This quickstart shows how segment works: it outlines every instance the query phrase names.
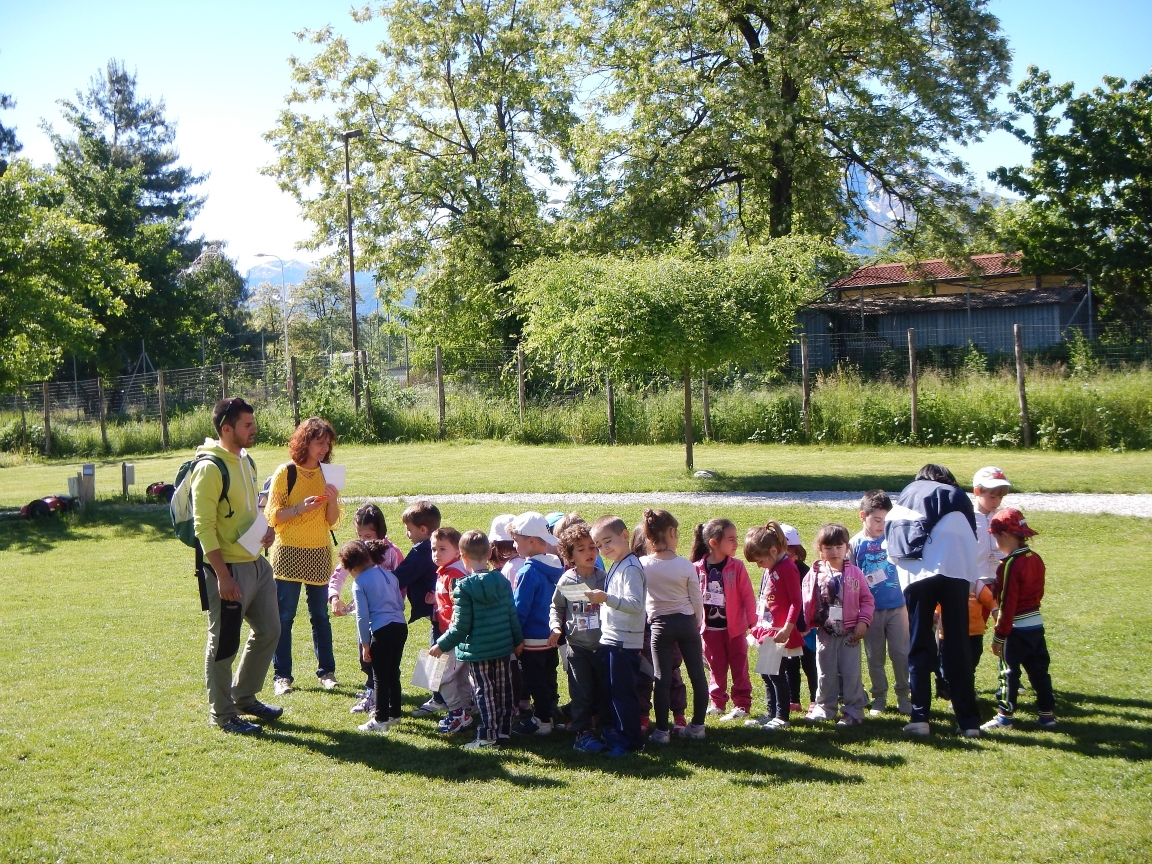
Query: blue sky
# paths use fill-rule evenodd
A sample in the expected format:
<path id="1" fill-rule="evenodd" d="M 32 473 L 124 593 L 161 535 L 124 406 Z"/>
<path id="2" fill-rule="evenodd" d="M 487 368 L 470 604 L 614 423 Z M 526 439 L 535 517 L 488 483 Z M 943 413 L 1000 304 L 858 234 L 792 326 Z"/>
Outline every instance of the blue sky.
<path id="1" fill-rule="evenodd" d="M 4 113 L 4 125 L 15 124 L 27 157 L 45 163 L 53 158 L 46 136 L 38 129 L 41 120 L 61 126 L 56 100 L 73 96 L 113 56 L 137 71 L 141 94 L 165 99 L 169 116 L 178 122 L 178 144 L 184 164 L 211 176 L 202 188 L 209 200 L 193 227 L 210 238 L 225 239 L 242 272 L 258 263 L 257 251 L 305 259 L 315 256 L 293 248 L 309 232 L 293 201 L 258 171 L 272 160 L 273 150 L 261 137 L 274 123 L 289 87 L 287 56 L 309 56 L 311 46 L 297 42 L 294 32 L 331 24 L 358 48 L 368 48 L 381 36 L 382 24 L 354 25 L 348 15 L 351 4 L 337 0 L 188 0 L 96 2 L 76 0 L 0 0 L 0 90 L 17 98 L 17 109 Z M 1030 63 L 1050 71 L 1056 81 L 1075 80 L 1079 91 L 1097 85 L 1106 73 L 1130 79 L 1152 70 L 1152 0 L 993 0 L 991 8 L 1000 18 L 1014 53 L 1013 83 L 1020 81 Z M 1006 133 L 995 133 L 963 154 L 980 177 L 999 165 L 1021 163 L 1028 152 Z"/>

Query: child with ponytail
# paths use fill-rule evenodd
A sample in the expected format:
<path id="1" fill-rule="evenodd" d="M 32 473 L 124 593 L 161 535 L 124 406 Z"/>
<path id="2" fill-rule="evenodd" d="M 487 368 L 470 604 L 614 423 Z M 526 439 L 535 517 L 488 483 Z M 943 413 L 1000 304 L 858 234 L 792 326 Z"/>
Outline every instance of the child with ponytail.
<path id="1" fill-rule="evenodd" d="M 735 556 L 738 543 L 736 525 L 730 519 L 716 518 L 695 527 L 690 557 L 695 566 L 702 593 L 704 616 L 701 626 L 705 656 L 710 668 L 710 715 L 722 715 L 724 721 L 744 720 L 750 715 L 752 690 L 749 673 L 747 633 L 757 622 L 756 603 L 747 569 Z M 732 678 L 731 698 L 734 708 L 724 715 L 729 696 L 727 688 L 729 670 Z"/>
<path id="2" fill-rule="evenodd" d="M 758 726 L 769 731 L 789 726 L 790 699 L 793 679 L 799 684 L 803 640 L 801 623 L 802 599 L 800 574 L 788 551 L 788 540 L 782 525 L 770 520 L 765 526 L 749 528 L 744 543 L 744 557 L 763 569 L 757 606 L 758 621 L 751 634 L 760 646 L 756 671 L 762 675 L 768 695 L 768 714 L 762 719 L 751 718 L 745 721 L 745 726 Z"/>

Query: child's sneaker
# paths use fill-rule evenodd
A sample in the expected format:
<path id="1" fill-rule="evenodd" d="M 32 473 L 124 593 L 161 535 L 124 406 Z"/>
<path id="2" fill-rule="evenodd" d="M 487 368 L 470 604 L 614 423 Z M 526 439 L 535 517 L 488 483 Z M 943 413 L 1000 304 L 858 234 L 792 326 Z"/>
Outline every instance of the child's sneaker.
<path id="1" fill-rule="evenodd" d="M 498 749 L 499 745 L 497 740 L 483 739 L 478 738 L 463 745 L 463 749 L 471 750 L 492 749 Z"/>
<path id="2" fill-rule="evenodd" d="M 762 715 L 758 717 L 750 717 L 744 721 L 744 726 L 750 728 L 758 728 L 767 725 L 773 718 L 767 715 Z"/>
<path id="3" fill-rule="evenodd" d="M 930 726 L 928 722 L 908 722 L 903 728 L 903 732 L 913 735 L 922 736 L 926 736 L 930 734 Z"/>
<path id="4" fill-rule="evenodd" d="M 836 726 L 841 727 L 858 726 L 863 724 L 862 718 L 858 718 L 847 715 L 844 715 L 837 721 Z"/>
<path id="5" fill-rule="evenodd" d="M 706 716 L 719 716 L 723 714 L 723 708 L 719 707 L 714 704 L 709 704 L 706 710 Z"/>
<path id="6" fill-rule="evenodd" d="M 351 714 L 370 713 L 375 709 L 375 695 L 374 691 L 369 691 L 364 695 L 349 709 Z"/>
<path id="7" fill-rule="evenodd" d="M 683 738 L 698 740 L 705 738 L 705 725 L 688 724 L 684 727 L 677 730 L 677 734 Z"/>
<path id="8" fill-rule="evenodd" d="M 411 716 L 419 718 L 438 715 L 446 706 L 434 698 L 430 698 L 429 700 L 410 712 Z"/>
<path id="9" fill-rule="evenodd" d="M 1013 720 L 1009 716 L 998 713 L 995 717 L 981 725 L 980 729 L 986 732 L 1007 731 L 1013 729 Z"/>
<path id="10" fill-rule="evenodd" d="M 578 752 L 589 753 L 598 753 L 602 752 L 606 749 L 606 745 L 598 739 L 590 732 L 584 732 L 577 737 L 573 745 L 573 749 Z"/>
<path id="11" fill-rule="evenodd" d="M 382 734 L 388 733 L 389 725 L 386 721 L 382 722 L 373 718 L 357 727 L 359 731 L 364 732 Z"/>
<path id="12" fill-rule="evenodd" d="M 277 696 L 281 696 L 292 692 L 292 679 L 281 677 L 276 677 L 274 680 L 274 694 Z"/>
<path id="13" fill-rule="evenodd" d="M 684 715 L 674 715 L 674 721 L 673 726 L 677 729 L 685 727 L 687 725 L 687 721 Z"/>
<path id="14" fill-rule="evenodd" d="M 1055 717 L 1050 715 L 1040 715 L 1037 721 L 1039 726 L 1042 728 L 1051 730 L 1057 728 L 1057 722 Z"/>
<path id="15" fill-rule="evenodd" d="M 737 706 L 720 718 L 722 722 L 730 722 L 742 720 L 748 717 L 748 712 L 742 708 Z"/>
<path id="16" fill-rule="evenodd" d="M 773 718 L 761 727 L 766 730 L 775 730 L 788 728 L 790 725 L 788 721 L 778 718 Z"/>
<path id="17" fill-rule="evenodd" d="M 649 741 L 656 744 L 669 744 L 671 737 L 669 730 L 665 730 L 655 729 L 648 738 Z"/>
<path id="18" fill-rule="evenodd" d="M 542 736 L 551 734 L 554 727 L 551 721 L 542 721 L 537 718 L 532 717 L 519 721 L 513 725 L 512 730 L 513 734 L 524 735 L 538 735 Z"/>
<path id="19" fill-rule="evenodd" d="M 813 723 L 823 722 L 830 719 L 821 707 L 816 703 L 812 703 L 809 708 L 805 716 L 805 721 Z"/>
<path id="20" fill-rule="evenodd" d="M 450 713 L 438 723 L 437 732 L 443 734 L 452 734 L 467 728 L 472 725 L 473 719 L 463 708 L 448 712 Z"/>

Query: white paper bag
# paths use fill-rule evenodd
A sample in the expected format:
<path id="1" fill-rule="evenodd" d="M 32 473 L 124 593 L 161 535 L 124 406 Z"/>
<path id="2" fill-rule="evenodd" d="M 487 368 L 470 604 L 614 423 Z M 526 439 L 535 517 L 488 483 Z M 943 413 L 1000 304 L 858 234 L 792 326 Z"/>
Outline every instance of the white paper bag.
<path id="1" fill-rule="evenodd" d="M 325 483 L 333 486 L 339 491 L 344 491 L 346 483 L 346 466 L 321 463 L 321 467 Z"/>
<path id="2" fill-rule="evenodd" d="M 776 643 L 771 636 L 766 636 L 764 640 L 759 646 L 757 662 L 754 670 L 757 674 L 773 676 L 779 673 L 781 661 L 783 656 L 784 643 Z"/>
<path id="3" fill-rule="evenodd" d="M 412 686 L 431 691 L 438 690 L 447 665 L 447 654 L 434 659 L 426 648 L 419 651 L 411 682 Z"/>
<path id="4" fill-rule="evenodd" d="M 251 554 L 256 555 L 261 551 L 263 539 L 269 527 L 265 516 L 262 511 L 258 511 L 256 518 L 252 525 L 239 539 L 239 544 Z"/>

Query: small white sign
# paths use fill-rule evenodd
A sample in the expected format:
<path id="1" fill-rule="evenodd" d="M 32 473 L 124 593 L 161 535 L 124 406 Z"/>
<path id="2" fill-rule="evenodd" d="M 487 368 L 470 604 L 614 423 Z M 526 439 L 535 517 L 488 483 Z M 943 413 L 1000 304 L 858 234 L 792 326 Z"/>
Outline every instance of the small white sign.
<path id="1" fill-rule="evenodd" d="M 344 491 L 346 483 L 346 466 L 321 463 L 322 472 L 325 482 L 333 486 L 339 491 Z"/>
<path id="2" fill-rule="evenodd" d="M 258 511 L 256 518 L 252 525 L 239 539 L 240 545 L 253 555 L 258 555 L 262 547 L 264 537 L 269 527 L 265 515 L 262 511 Z"/>

